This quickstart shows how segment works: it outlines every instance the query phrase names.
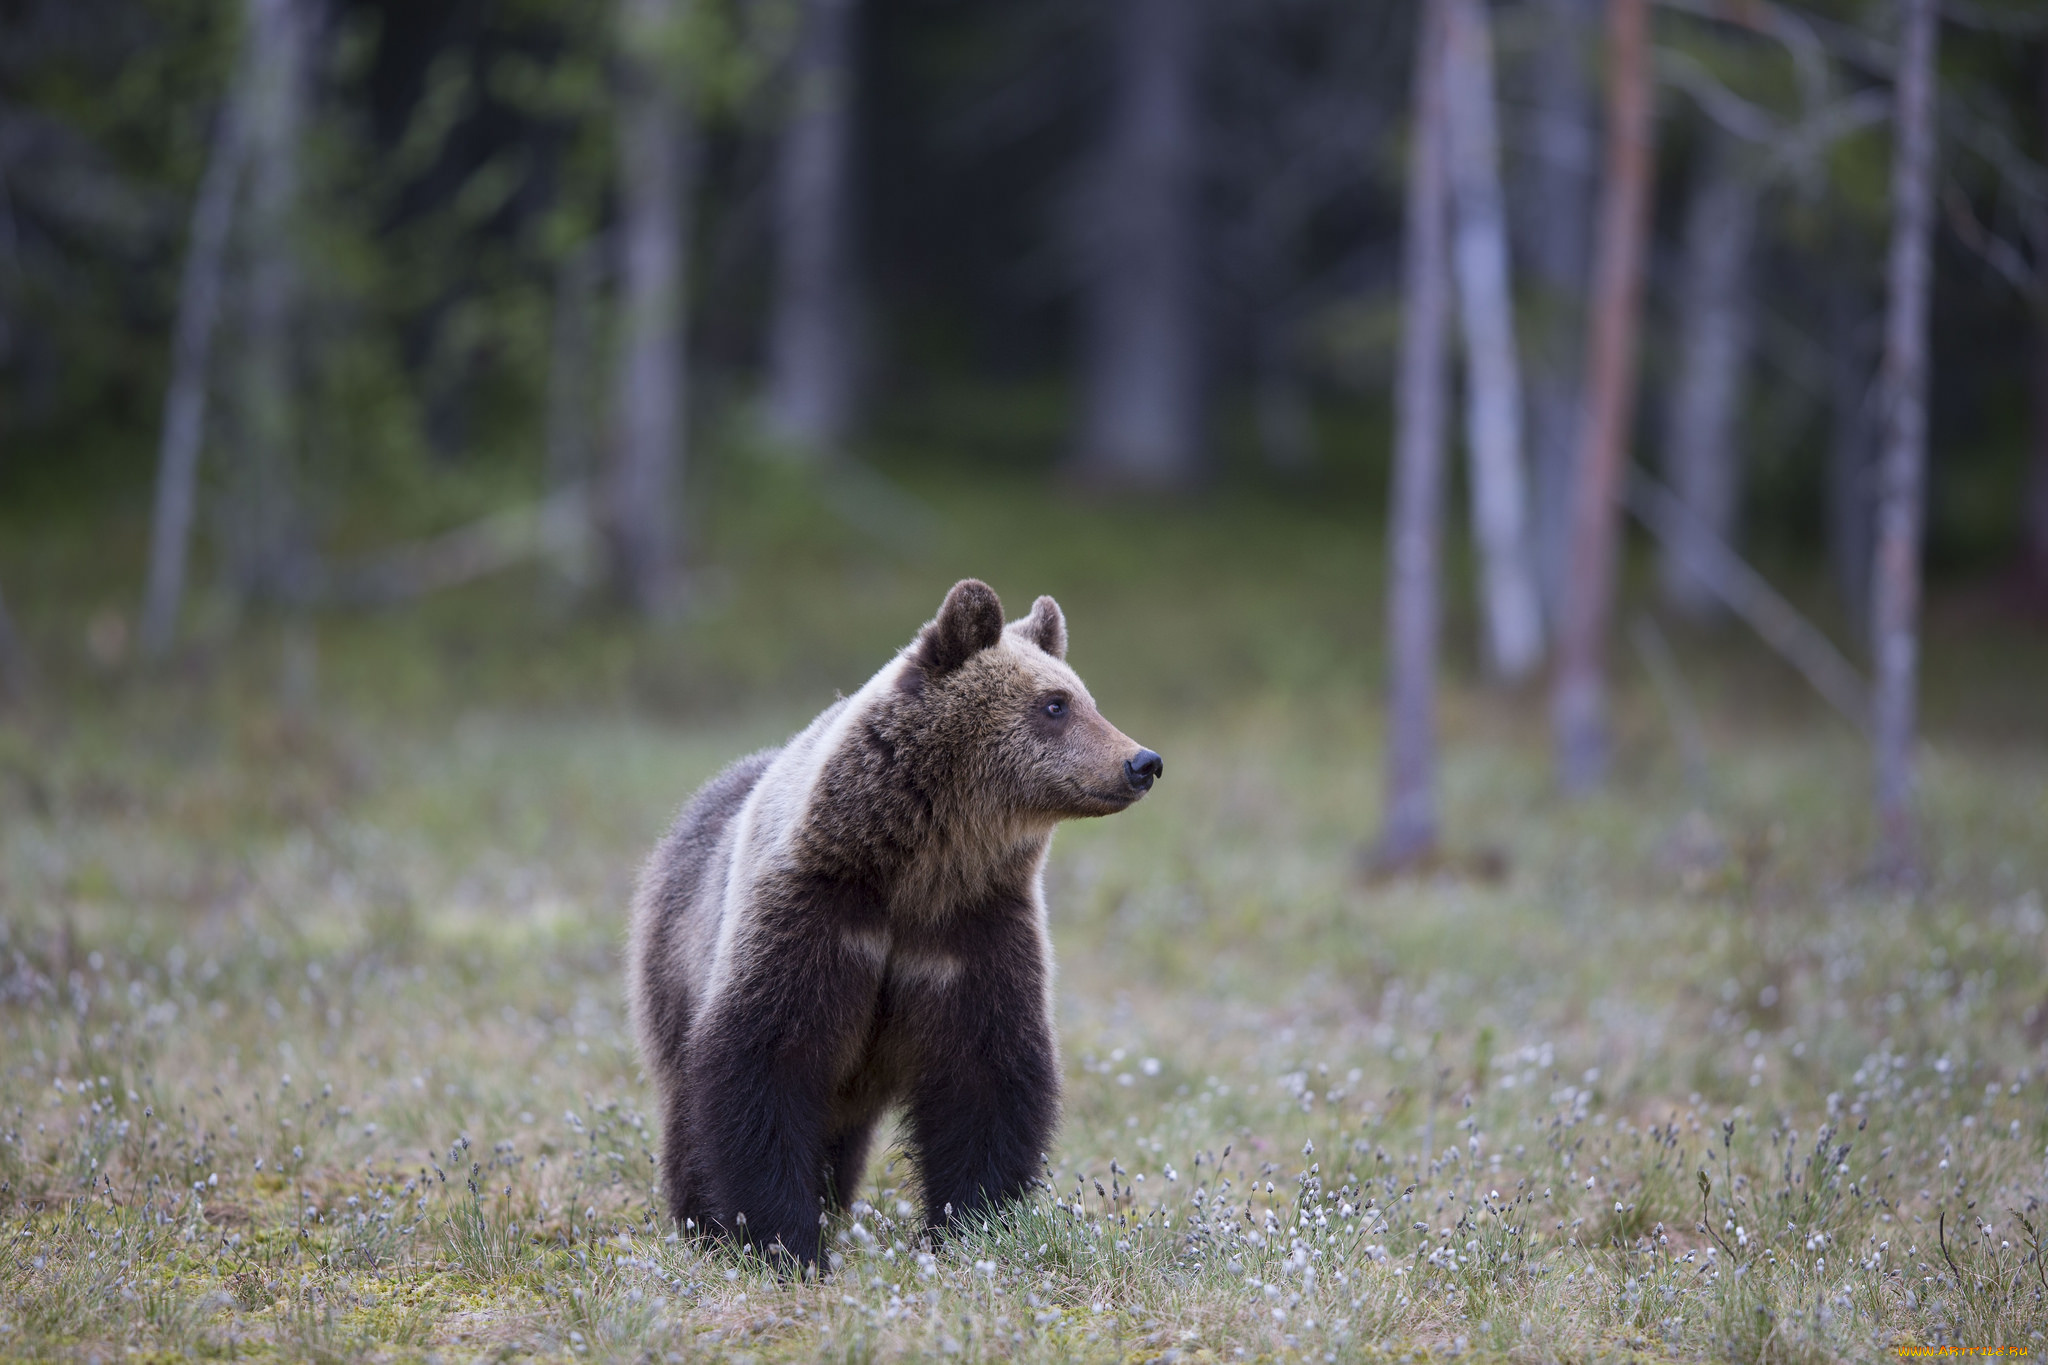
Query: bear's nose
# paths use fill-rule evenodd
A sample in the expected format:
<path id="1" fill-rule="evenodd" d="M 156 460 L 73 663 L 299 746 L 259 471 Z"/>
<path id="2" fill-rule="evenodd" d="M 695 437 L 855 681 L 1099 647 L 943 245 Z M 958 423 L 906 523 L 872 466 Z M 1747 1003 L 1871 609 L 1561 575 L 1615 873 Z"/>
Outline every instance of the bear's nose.
<path id="1" fill-rule="evenodd" d="M 1140 791 L 1148 791 L 1155 780 L 1163 776 L 1163 760 L 1159 754 L 1148 749 L 1142 749 L 1133 757 L 1126 760 L 1124 767 L 1129 784 Z"/>

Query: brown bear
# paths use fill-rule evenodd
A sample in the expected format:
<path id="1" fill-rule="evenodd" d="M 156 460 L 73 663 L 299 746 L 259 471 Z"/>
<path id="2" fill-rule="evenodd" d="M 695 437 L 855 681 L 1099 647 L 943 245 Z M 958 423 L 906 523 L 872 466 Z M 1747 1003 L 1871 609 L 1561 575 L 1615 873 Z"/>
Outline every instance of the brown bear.
<path id="1" fill-rule="evenodd" d="M 1052 1013 L 1053 964 L 1041 878 L 1054 825 L 1065 819 L 1113 814 L 1136 802 L 1164 772 L 1161 758 L 1109 725 L 1065 659 L 1066 622 L 1050 596 L 1006 629 L 996 593 L 972 578 L 953 586 L 934 621 L 853 696 L 839 700 L 785 745 L 737 760 L 689 801 L 642 871 L 632 915 L 628 989 L 642 1057 L 663 1103 L 661 1175 L 677 1222 L 687 1232 L 724 1236 L 805 1265 L 816 1262 L 825 1203 L 850 1204 L 881 1112 L 901 1103 L 929 1226 L 939 1230 L 1019 1194 L 1035 1176 L 1058 1116 L 1060 1070 Z"/>

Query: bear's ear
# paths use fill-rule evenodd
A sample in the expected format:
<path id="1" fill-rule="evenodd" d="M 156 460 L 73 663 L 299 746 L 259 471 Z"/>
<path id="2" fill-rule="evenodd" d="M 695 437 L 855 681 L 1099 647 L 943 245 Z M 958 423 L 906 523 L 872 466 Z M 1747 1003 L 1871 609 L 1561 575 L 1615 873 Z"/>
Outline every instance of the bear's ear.
<path id="1" fill-rule="evenodd" d="M 964 579 L 954 585 L 941 607 L 938 616 L 922 630 L 912 652 L 912 661 L 929 677 L 942 677 L 958 669 L 975 655 L 999 642 L 1003 628 L 1002 606 L 996 594 L 987 584 L 975 579 Z"/>
<path id="2" fill-rule="evenodd" d="M 1055 599 L 1050 596 L 1040 596 L 1035 600 L 1031 612 L 1013 626 L 1027 639 L 1051 656 L 1061 659 L 1065 658 L 1067 647 L 1067 632 L 1063 614 Z"/>

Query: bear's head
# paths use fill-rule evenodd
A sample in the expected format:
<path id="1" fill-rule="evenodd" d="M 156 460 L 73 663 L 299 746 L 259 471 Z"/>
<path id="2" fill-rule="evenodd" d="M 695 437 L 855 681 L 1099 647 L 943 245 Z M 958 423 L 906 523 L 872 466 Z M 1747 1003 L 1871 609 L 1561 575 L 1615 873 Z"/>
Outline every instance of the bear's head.
<path id="1" fill-rule="evenodd" d="M 1061 609 L 1050 595 L 1037 598 L 1029 614 L 1006 627 L 998 595 L 982 581 L 966 578 L 951 588 L 938 613 L 907 651 L 896 685 L 898 730 L 916 751 L 920 767 L 968 808 L 1037 822 L 1117 813 L 1141 798 L 1164 772 L 1160 756 L 1125 736 L 1102 716 L 1083 682 L 1066 662 L 1067 632 Z"/>

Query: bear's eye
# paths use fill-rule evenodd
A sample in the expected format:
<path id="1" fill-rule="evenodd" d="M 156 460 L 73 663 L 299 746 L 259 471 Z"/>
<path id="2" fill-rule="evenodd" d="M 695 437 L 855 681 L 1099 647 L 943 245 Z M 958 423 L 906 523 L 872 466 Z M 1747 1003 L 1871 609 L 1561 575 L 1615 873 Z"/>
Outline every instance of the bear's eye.
<path id="1" fill-rule="evenodd" d="M 1042 708 L 1043 714 L 1052 719 L 1059 719 L 1065 716 L 1067 709 L 1067 701 L 1063 698 L 1055 697 L 1044 702 Z"/>

